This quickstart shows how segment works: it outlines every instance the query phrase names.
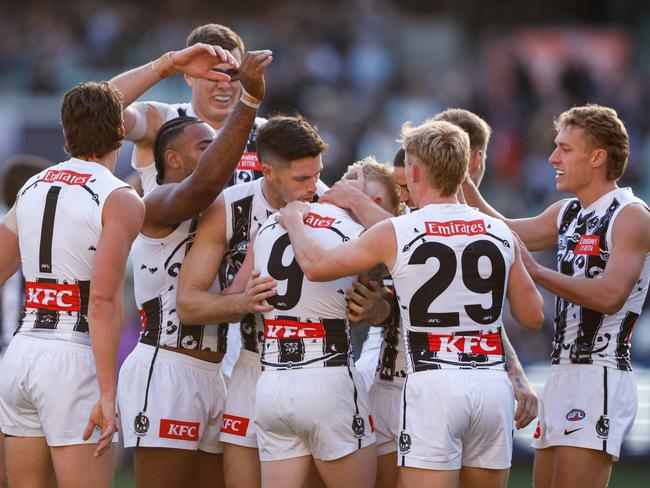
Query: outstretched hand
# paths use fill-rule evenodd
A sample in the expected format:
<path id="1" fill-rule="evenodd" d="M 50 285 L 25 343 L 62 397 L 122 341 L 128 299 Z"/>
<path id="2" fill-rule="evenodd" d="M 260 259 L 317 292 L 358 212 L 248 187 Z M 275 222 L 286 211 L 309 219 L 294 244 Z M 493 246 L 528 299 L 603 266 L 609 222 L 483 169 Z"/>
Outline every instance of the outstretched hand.
<path id="1" fill-rule="evenodd" d="M 230 81 L 230 76 L 223 72 L 212 70 L 216 65 L 224 63 L 231 65 L 234 68 L 238 68 L 238 63 L 230 52 L 218 46 L 213 46 L 201 43 L 197 43 L 184 49 L 172 53 L 171 58 L 174 68 L 186 75 L 195 78 L 201 78 L 213 81 Z"/>
<path id="2" fill-rule="evenodd" d="M 265 85 L 264 74 L 265 70 L 271 63 L 273 59 L 271 50 L 261 50 L 259 51 L 250 51 L 246 53 L 239 68 L 240 79 L 243 89 L 254 97 L 260 100 L 265 96 Z"/>
<path id="3" fill-rule="evenodd" d="M 243 306 L 247 313 L 268 313 L 273 311 L 274 307 L 268 304 L 267 299 L 272 297 L 277 294 L 276 288 L 277 284 L 275 280 L 269 276 L 260 276 L 260 271 L 252 271 L 243 293 L 242 294 Z"/>
<path id="4" fill-rule="evenodd" d="M 116 432 L 116 417 L 115 400 L 106 396 L 100 396 L 100 398 L 93 407 L 90 414 L 87 426 L 81 438 L 85 441 L 89 439 L 95 428 L 101 429 L 101 433 L 98 442 L 97 447 L 94 453 L 94 458 L 99 458 L 111 445 L 114 433 Z"/>

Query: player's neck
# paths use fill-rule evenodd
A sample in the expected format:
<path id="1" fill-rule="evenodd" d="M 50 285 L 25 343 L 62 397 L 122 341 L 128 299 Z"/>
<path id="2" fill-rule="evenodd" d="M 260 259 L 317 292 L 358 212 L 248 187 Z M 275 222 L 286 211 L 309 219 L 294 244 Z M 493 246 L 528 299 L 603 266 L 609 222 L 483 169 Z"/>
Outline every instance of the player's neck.
<path id="1" fill-rule="evenodd" d="M 603 196 L 608 193 L 618 188 L 616 181 L 609 180 L 605 181 L 593 182 L 584 188 L 576 192 L 576 196 L 580 202 L 582 208 L 587 208 Z"/>
<path id="2" fill-rule="evenodd" d="M 114 173 L 119 153 L 119 149 L 115 149 L 117 150 L 112 151 L 101 157 L 98 157 L 94 155 L 90 155 L 76 156 L 76 158 L 82 160 L 90 162 L 94 162 L 101 165 L 105 167 L 112 173 Z"/>
<path id="3" fill-rule="evenodd" d="M 262 178 L 261 188 L 263 196 L 266 201 L 273 209 L 278 210 L 282 209 L 285 204 L 284 202 L 274 190 L 272 186 L 266 178 Z"/>
<path id="4" fill-rule="evenodd" d="M 210 127 L 216 131 L 220 131 L 225 124 L 226 119 L 214 119 L 207 117 L 207 114 L 202 113 L 200 109 L 198 109 L 192 102 L 192 107 L 194 112 L 198 118 L 206 122 Z"/>
<path id="5" fill-rule="evenodd" d="M 450 196 L 442 196 L 438 190 L 430 187 L 421 188 L 417 195 L 418 208 L 422 208 L 427 205 L 434 204 L 459 204 L 459 200 L 455 194 Z"/>

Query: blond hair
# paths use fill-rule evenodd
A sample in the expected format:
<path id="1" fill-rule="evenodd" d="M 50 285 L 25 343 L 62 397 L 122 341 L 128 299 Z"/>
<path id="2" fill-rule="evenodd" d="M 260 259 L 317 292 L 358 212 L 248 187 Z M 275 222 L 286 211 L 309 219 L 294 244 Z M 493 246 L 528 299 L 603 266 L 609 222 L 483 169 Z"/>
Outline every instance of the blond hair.
<path id="1" fill-rule="evenodd" d="M 485 120 L 472 112 L 459 108 L 450 108 L 433 117 L 431 120 L 440 121 L 446 121 L 454 124 L 466 131 L 469 137 L 471 150 L 472 152 L 480 150 L 486 151 L 491 133 L 491 129 Z"/>
<path id="2" fill-rule="evenodd" d="M 555 127 L 558 132 L 563 128 L 572 126 L 582 128 L 587 137 L 589 147 L 593 149 L 604 149 L 607 153 L 607 180 L 616 180 L 622 176 L 627 164 L 629 153 L 629 140 L 626 128 L 614 109 L 594 104 L 589 104 L 584 106 L 574 107 L 564 112 L 554 121 Z"/>
<path id="3" fill-rule="evenodd" d="M 425 165 L 429 182 L 440 191 L 442 197 L 447 197 L 456 194 L 468 171 L 470 155 L 470 147 L 469 136 L 463 129 L 449 122 L 429 120 L 418 126 L 413 126 L 409 121 L 402 126 L 402 142 L 406 153 L 416 156 Z"/>
<path id="4" fill-rule="evenodd" d="M 393 209 L 395 214 L 398 214 L 400 210 L 400 204 L 399 199 L 400 193 L 400 189 L 395 181 L 393 173 L 393 168 L 385 164 L 379 163 L 374 156 L 368 156 L 348 166 L 346 171 L 342 178 L 349 180 L 356 180 L 359 168 L 363 171 L 363 176 L 366 181 L 376 181 L 382 184 L 388 192 L 390 199 L 390 204 Z"/>

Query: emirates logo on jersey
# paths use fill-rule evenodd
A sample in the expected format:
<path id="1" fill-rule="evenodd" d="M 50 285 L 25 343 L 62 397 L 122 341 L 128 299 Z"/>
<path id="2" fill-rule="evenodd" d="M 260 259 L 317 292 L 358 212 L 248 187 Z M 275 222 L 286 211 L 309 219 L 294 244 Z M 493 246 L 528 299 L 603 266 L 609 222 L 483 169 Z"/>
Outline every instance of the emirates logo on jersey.
<path id="1" fill-rule="evenodd" d="M 25 282 L 25 307 L 50 310 L 55 311 L 80 311 L 80 296 L 79 287 L 75 284 L 63 284 L 36 282 Z"/>
<path id="2" fill-rule="evenodd" d="M 453 220 L 455 221 L 439 222 L 425 222 L 426 230 L 427 235 L 436 236 L 448 237 L 456 235 L 462 235 L 473 236 L 487 233 L 485 222 L 481 220 L 466 221 L 462 220 Z"/>
<path id="3" fill-rule="evenodd" d="M 258 156 L 256 152 L 244 152 L 237 166 L 237 170 L 245 170 L 262 171 L 262 166 L 259 161 Z"/>
<path id="4" fill-rule="evenodd" d="M 479 335 L 446 335 L 428 334 L 428 338 L 429 350 L 433 352 L 454 353 L 503 355 L 500 333 L 490 333 Z"/>
<path id="5" fill-rule="evenodd" d="M 576 254 L 589 255 L 598 256 L 600 253 L 600 236 L 596 235 L 581 235 L 579 241 L 574 252 Z"/>
<path id="6" fill-rule="evenodd" d="M 335 218 L 323 217 L 315 213 L 310 212 L 307 216 L 305 220 L 305 225 L 309 226 L 313 228 L 330 228 L 333 224 L 335 222 Z"/>
<path id="7" fill-rule="evenodd" d="M 302 322 L 287 320 L 275 319 L 264 319 L 265 331 L 264 330 L 265 339 L 304 339 L 319 338 L 321 339 L 325 337 L 325 331 L 322 323 L 316 322 Z"/>
<path id="8" fill-rule="evenodd" d="M 90 174 L 83 174 L 68 170 L 48 170 L 45 175 L 42 181 L 50 183 L 60 182 L 69 185 L 74 185 L 83 186 L 87 184 L 92 175 Z"/>

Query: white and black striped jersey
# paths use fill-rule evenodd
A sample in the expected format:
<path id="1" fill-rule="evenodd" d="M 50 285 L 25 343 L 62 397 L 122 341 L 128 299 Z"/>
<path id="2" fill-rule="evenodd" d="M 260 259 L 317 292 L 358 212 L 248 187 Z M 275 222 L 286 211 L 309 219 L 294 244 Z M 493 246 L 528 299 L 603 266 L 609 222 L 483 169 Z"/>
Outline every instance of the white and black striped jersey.
<path id="1" fill-rule="evenodd" d="M 105 201 L 114 190 L 128 185 L 114 176 L 107 168 L 97 163 L 73 158 L 53 166 L 30 178 L 18 193 L 16 211 L 22 267 L 25 283 L 26 299 L 20 326 L 17 332 L 90 344 L 87 318 L 90 282 L 95 254 L 102 233 L 102 212 Z"/>
<path id="2" fill-rule="evenodd" d="M 394 314 L 389 323 L 382 328 L 382 342 L 379 354 L 378 362 L 375 380 L 393 384 L 401 388 L 404 384 L 407 372 L 406 356 L 404 346 L 403 332 L 401 324 L 401 317 L 399 311 L 399 304 L 393 307 Z M 394 290 L 393 280 L 392 278 L 384 280 L 384 285 Z"/>
<path id="3" fill-rule="evenodd" d="M 349 325 L 345 317 L 347 308 L 345 290 L 351 288 L 356 276 L 347 277 L 327 282 L 310 282 L 304 275 L 294 256 L 288 233 L 275 220 L 276 215 L 272 215 L 261 227 L 254 245 L 255 269 L 260 271 L 262 276 L 269 275 L 277 281 L 277 294 L 266 301 L 276 309 L 263 315 L 264 333 L 264 346 L 261 358 L 262 370 L 289 369 L 351 365 L 352 359 L 350 346 Z M 364 228 L 352 219 L 346 211 L 332 205 L 315 203 L 310 205 L 310 212 L 305 221 L 307 231 L 325 249 L 335 247 L 360 235 Z"/>
<path id="4" fill-rule="evenodd" d="M 232 177 L 226 186 L 232 186 L 237 184 L 249 182 L 262 176 L 262 166 L 258 159 L 256 145 L 256 135 L 257 131 L 267 120 L 257 116 L 249 136 L 245 149 Z M 156 180 L 157 172 L 153 162 L 146 166 L 138 166 L 132 160 L 132 166 L 140 175 L 145 195 L 153 190 L 157 185 Z M 166 111 L 164 115 L 166 121 L 182 116 L 198 117 L 191 103 L 179 103 L 167 105 L 156 102 L 157 106 L 165 105 Z M 216 129 L 215 134 L 220 133 Z"/>
<path id="5" fill-rule="evenodd" d="M 403 216 L 391 218 L 397 241 L 397 254 L 395 266 L 390 272 L 394 282 L 404 331 L 405 348 L 409 373 L 431 369 L 460 368 L 505 369 L 505 362 L 501 342 L 502 312 L 510 268 L 515 258 L 512 233 L 504 223 L 463 204 L 432 204 Z"/>
<path id="6" fill-rule="evenodd" d="M 571 303 L 559 296 L 556 300 L 555 334 L 553 343 L 552 364 L 576 363 L 581 364 L 594 364 L 624 370 L 631 370 L 630 359 L 631 334 L 646 297 L 650 275 L 650 262 L 648 254 L 638 280 L 625 304 L 616 314 L 608 315 Z M 568 200 L 562 207 L 558 216 L 558 271 L 569 276 L 598 279 L 604 274 L 612 247 L 612 232 L 615 220 L 624 207 L 631 204 L 647 205 L 633 194 L 630 188 L 617 188 L 601 197 L 584 210 L 577 199 Z"/>
<path id="7" fill-rule="evenodd" d="M 189 325 L 181 323 L 176 311 L 176 294 L 180 270 L 185 257 L 193 243 L 198 222 L 198 217 L 183 222 L 168 236 L 161 238 L 151 238 L 139 233 L 132 246 L 131 255 L 133 266 L 135 299 L 140 313 L 141 325 L 140 342 L 154 346 L 165 346 L 178 348 L 225 352 L 225 339 L 227 331 L 227 324 L 201 325 Z"/>
<path id="8" fill-rule="evenodd" d="M 222 193 L 224 199 L 226 214 L 226 233 L 227 243 L 220 274 L 221 287 L 225 288 L 231 283 L 244 260 L 251 237 L 271 215 L 278 210 L 271 207 L 264 196 L 262 190 L 263 177 L 251 182 L 227 188 Z M 240 328 L 241 332 L 242 347 L 248 351 L 260 352 L 260 346 L 263 342 L 263 329 L 258 319 L 257 324 L 253 314 L 248 314 L 242 319 Z M 317 192 L 314 201 L 329 188 L 319 180 L 317 187 Z"/>

